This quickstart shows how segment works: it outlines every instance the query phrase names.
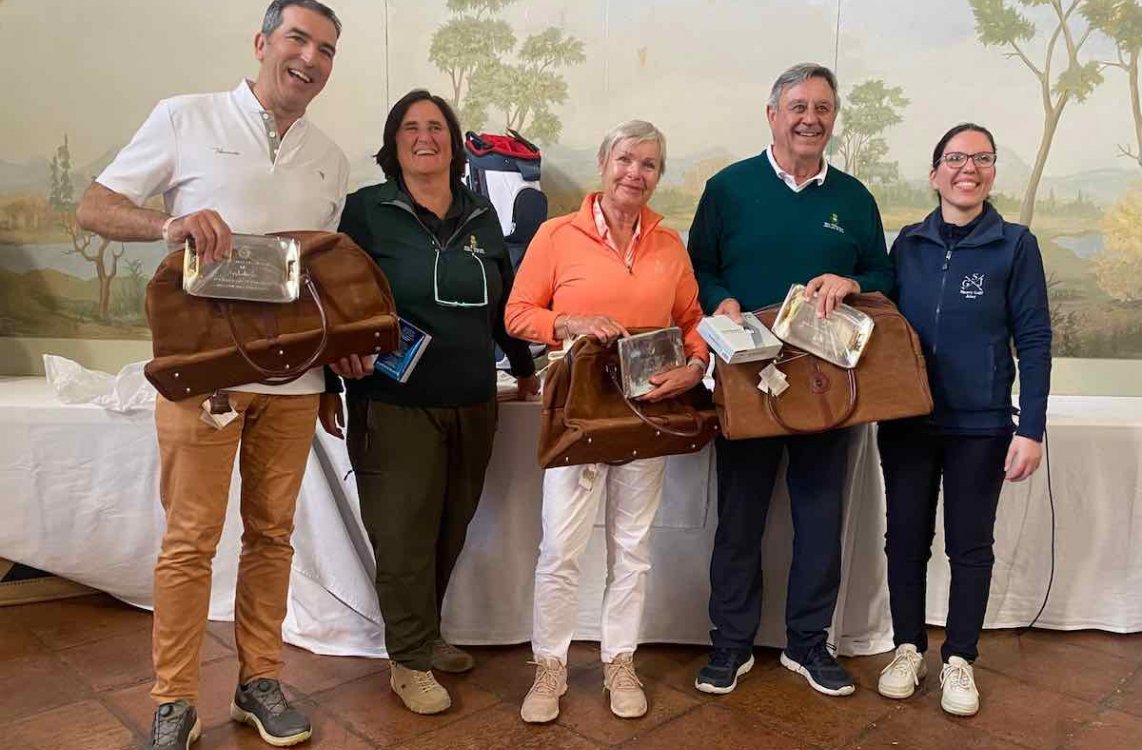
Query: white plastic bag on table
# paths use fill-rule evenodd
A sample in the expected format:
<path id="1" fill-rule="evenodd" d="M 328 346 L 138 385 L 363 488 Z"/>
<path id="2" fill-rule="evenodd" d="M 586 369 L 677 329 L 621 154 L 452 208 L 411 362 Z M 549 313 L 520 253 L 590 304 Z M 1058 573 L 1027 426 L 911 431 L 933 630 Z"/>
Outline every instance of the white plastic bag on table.
<path id="1" fill-rule="evenodd" d="M 46 378 L 62 402 L 70 404 L 90 403 L 115 412 L 126 412 L 134 410 L 149 410 L 154 408 L 156 392 L 143 374 L 144 361 L 127 364 L 114 376 L 101 371 L 87 369 L 75 361 L 55 355 L 45 354 L 43 358 Z"/>

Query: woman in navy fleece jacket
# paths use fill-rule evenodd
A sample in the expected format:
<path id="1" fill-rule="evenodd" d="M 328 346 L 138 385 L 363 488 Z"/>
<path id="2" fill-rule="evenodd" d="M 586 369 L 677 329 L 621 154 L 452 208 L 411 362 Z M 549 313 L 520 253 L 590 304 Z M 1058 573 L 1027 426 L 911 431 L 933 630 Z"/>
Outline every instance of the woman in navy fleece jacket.
<path id="1" fill-rule="evenodd" d="M 980 701 L 972 667 L 985 614 L 994 559 L 992 546 L 997 504 L 1003 482 L 1025 480 L 1040 466 L 1049 385 L 1051 332 L 1043 267 L 1037 240 L 1025 226 L 1006 222 L 987 200 L 996 176 L 996 150 L 992 134 L 976 124 L 961 124 L 947 132 L 934 149 L 930 181 L 941 203 L 922 223 L 903 228 L 892 248 L 900 310 L 918 332 L 925 357 L 935 406 L 931 416 L 880 424 L 878 438 L 887 496 L 886 552 L 896 655 L 880 676 L 878 691 L 889 698 L 908 698 L 926 673 L 925 588 L 941 475 L 943 480 L 945 545 L 952 568 L 946 639 L 942 649 L 942 708 L 957 716 L 977 713 Z M 1012 343 L 1019 358 L 1020 410 L 1012 409 L 1011 393 L 1015 372 Z"/>

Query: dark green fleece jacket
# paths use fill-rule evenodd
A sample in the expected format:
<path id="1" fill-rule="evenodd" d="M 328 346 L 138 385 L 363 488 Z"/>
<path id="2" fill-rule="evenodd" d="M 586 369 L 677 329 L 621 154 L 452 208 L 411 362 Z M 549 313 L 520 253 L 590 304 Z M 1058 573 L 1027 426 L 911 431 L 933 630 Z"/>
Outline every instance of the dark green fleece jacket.
<path id="1" fill-rule="evenodd" d="M 536 371 L 526 343 L 508 336 L 504 326 L 504 305 L 515 278 L 496 214 L 489 201 L 458 184 L 453 187 L 454 202 L 449 217 L 459 210 L 455 231 L 441 242 L 418 217 L 411 201 L 394 180 L 360 189 L 348 196 L 338 230 L 347 234 L 376 261 L 390 282 L 399 316 L 426 331 L 433 337 L 408 381 L 402 385 L 379 372 L 360 380 L 347 380 L 349 394 L 363 394 L 374 400 L 400 406 L 443 407 L 474 405 L 496 396 L 495 347 L 498 343 L 509 359 L 513 376 L 530 376 Z"/>

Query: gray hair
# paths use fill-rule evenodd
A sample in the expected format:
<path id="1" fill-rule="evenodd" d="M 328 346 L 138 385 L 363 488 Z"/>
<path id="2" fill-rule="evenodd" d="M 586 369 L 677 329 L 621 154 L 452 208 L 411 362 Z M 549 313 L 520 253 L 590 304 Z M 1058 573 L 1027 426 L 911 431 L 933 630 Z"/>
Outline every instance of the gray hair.
<path id="1" fill-rule="evenodd" d="M 337 37 L 340 37 L 342 26 L 341 22 L 333 10 L 318 0 L 272 0 L 265 13 L 261 30 L 262 34 L 267 37 L 281 25 L 283 13 L 286 8 L 293 6 L 297 6 L 320 14 L 332 22 L 335 28 Z"/>
<path id="2" fill-rule="evenodd" d="M 828 67 L 815 63 L 800 63 L 789 68 L 778 77 L 774 83 L 767 103 L 770 108 L 777 110 L 779 105 L 781 96 L 787 88 L 797 85 L 811 78 L 823 78 L 833 91 L 836 109 L 840 109 L 840 97 L 837 87 L 837 81 L 835 75 Z"/>
<path id="3" fill-rule="evenodd" d="M 621 142 L 632 138 L 637 143 L 655 142 L 659 145 L 659 175 L 665 174 L 666 166 L 666 139 L 662 132 L 655 126 L 647 121 L 639 120 L 629 120 L 613 127 L 604 137 L 597 153 L 597 160 L 600 168 L 607 163 L 613 150 Z"/>

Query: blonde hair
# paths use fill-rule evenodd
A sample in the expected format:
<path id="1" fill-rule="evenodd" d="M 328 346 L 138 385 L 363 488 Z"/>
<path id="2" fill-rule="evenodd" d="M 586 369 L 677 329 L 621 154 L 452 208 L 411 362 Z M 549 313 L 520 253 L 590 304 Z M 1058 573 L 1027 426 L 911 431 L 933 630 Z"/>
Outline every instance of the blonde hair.
<path id="1" fill-rule="evenodd" d="M 622 141 L 632 139 L 637 143 L 656 142 L 659 148 L 659 175 L 664 174 L 666 169 L 666 139 L 662 132 L 655 126 L 649 122 L 641 120 L 629 120 L 613 127 L 604 137 L 597 154 L 598 167 L 602 168 L 608 161 L 614 148 Z"/>

